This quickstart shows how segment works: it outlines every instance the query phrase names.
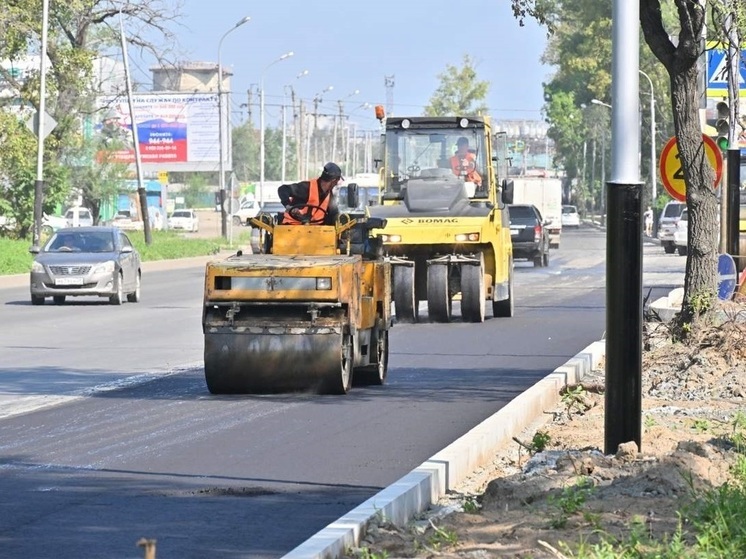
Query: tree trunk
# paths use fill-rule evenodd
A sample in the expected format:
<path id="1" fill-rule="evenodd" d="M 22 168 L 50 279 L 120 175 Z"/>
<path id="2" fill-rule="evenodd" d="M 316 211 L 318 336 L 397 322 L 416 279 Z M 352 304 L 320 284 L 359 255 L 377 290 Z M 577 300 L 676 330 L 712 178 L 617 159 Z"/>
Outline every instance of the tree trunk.
<path id="1" fill-rule="evenodd" d="M 687 205 L 689 209 L 688 236 L 688 251 L 686 267 L 684 303 L 682 310 L 683 318 L 688 322 L 696 315 L 710 307 L 717 287 L 718 214 L 718 202 L 714 188 L 715 172 L 706 156 L 698 114 L 699 106 L 697 92 L 698 74 L 696 64 L 682 73 L 672 76 L 671 83 L 674 125 L 682 168 L 687 188 Z"/>
<path id="2" fill-rule="evenodd" d="M 705 21 L 705 0 L 675 0 L 680 25 L 676 46 L 671 40 L 671 36 L 663 26 L 660 0 L 640 0 L 640 20 L 646 42 L 655 56 L 662 62 L 670 76 L 673 119 L 680 160 L 685 183 L 688 212 L 688 250 L 686 268 L 684 301 L 678 321 L 679 325 L 692 323 L 695 318 L 708 312 L 715 302 L 717 286 L 717 273 L 718 203 L 714 188 L 715 172 L 707 159 L 699 119 L 699 82 L 698 63 L 702 48 L 701 39 Z"/>

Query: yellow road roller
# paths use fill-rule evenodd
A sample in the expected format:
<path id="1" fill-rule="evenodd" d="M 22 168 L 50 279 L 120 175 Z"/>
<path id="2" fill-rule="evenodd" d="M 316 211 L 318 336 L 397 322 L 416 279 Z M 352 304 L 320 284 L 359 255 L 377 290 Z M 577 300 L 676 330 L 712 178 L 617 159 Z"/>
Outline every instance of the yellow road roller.
<path id="1" fill-rule="evenodd" d="M 489 117 L 463 116 L 438 117 L 428 116 L 406 117 L 385 117 L 382 108 L 376 111 L 384 126 L 381 204 L 368 208 L 368 215 L 386 219 L 388 223 L 383 239 L 385 254 L 391 258 L 396 319 L 400 322 L 419 322 L 419 301 L 427 301 L 428 317 L 431 322 L 452 322 L 452 300 L 460 294 L 461 319 L 466 322 L 484 322 L 486 304 L 492 303 L 493 317 L 512 317 L 514 313 L 513 278 L 513 251 L 508 211 L 513 195 L 513 183 L 507 179 L 508 164 L 506 134 L 493 132 Z"/>
<path id="2" fill-rule="evenodd" d="M 203 317 L 205 379 L 209 391 L 214 394 L 271 393 L 293 391 L 311 391 L 323 394 L 346 394 L 354 384 L 385 384 L 388 364 L 388 333 L 391 323 L 391 270 L 389 261 L 383 257 L 382 238 L 373 232 L 385 226 L 385 220 L 341 214 L 335 225 L 282 225 L 278 215 L 261 214 L 252 220 L 252 226 L 259 229 L 259 246 L 256 253 L 236 255 L 206 264 Z M 357 190 L 351 185 L 348 196 L 354 208 Z"/>

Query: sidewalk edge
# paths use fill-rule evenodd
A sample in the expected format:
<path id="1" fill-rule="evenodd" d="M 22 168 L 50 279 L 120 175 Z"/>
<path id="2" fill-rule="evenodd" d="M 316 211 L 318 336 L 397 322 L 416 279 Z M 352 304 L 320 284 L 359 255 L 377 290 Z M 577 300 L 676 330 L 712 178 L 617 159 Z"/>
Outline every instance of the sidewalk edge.
<path id="1" fill-rule="evenodd" d="M 605 341 L 595 341 L 571 359 L 515 398 L 504 407 L 432 457 L 417 468 L 326 527 L 285 555 L 282 559 L 333 559 L 341 556 L 350 548 L 359 545 L 368 521 L 376 517 L 381 517 L 397 525 L 404 525 L 417 514 L 427 509 L 479 467 L 491 460 L 500 447 L 507 443 L 559 402 L 561 387 L 578 382 L 598 365 L 605 354 Z"/>

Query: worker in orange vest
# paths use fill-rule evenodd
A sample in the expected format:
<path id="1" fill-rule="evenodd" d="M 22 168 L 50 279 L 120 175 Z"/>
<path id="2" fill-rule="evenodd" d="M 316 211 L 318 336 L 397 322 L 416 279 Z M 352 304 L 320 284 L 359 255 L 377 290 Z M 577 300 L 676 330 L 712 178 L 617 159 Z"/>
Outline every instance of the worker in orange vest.
<path id="1" fill-rule="evenodd" d="M 278 194 L 281 202 L 286 209 L 281 224 L 301 224 L 334 225 L 339 213 L 334 194 L 333 189 L 338 183 L 344 180 L 339 166 L 332 161 L 325 165 L 321 174 L 318 178 L 291 184 L 281 185 L 278 189 Z"/>
<path id="2" fill-rule="evenodd" d="M 467 138 L 462 136 L 457 140 L 457 151 L 451 158 L 450 162 L 453 173 L 465 181 L 473 182 L 478 188 L 481 187 L 482 180 L 480 175 L 476 170 L 476 158 L 475 154 L 469 151 L 469 142 Z"/>

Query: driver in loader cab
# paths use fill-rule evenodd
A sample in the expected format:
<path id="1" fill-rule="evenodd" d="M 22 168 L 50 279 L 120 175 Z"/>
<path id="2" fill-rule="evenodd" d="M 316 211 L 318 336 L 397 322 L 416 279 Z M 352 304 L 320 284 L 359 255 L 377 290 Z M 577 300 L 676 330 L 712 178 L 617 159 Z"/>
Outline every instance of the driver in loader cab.
<path id="1" fill-rule="evenodd" d="M 450 162 L 453 173 L 465 181 L 473 182 L 477 188 L 481 188 L 482 178 L 476 170 L 476 158 L 475 154 L 469 151 L 469 142 L 467 138 L 462 136 L 457 140 L 457 151 L 451 158 Z"/>
<path id="2" fill-rule="evenodd" d="M 278 189 L 278 194 L 281 202 L 286 209 L 281 223 L 295 225 L 308 223 L 319 225 L 334 225 L 339 212 L 333 191 L 333 188 L 344 179 L 339 166 L 331 161 L 325 165 L 321 174 L 318 178 L 291 184 L 281 185 Z"/>

